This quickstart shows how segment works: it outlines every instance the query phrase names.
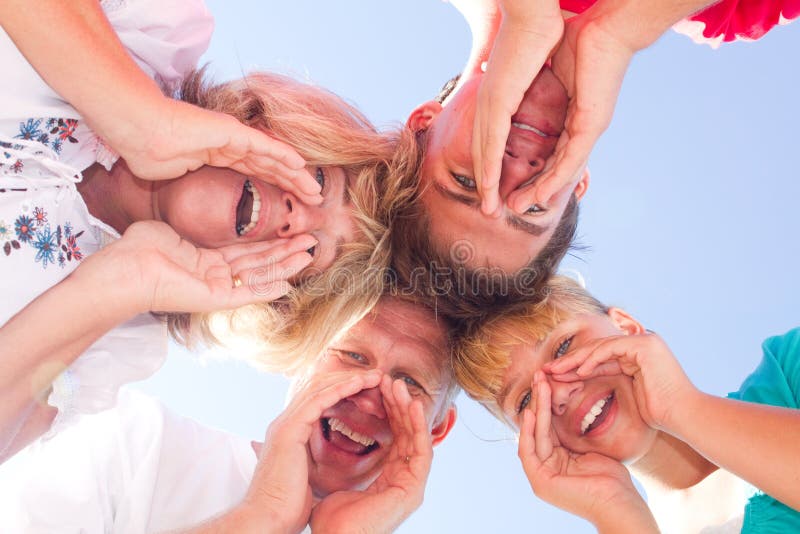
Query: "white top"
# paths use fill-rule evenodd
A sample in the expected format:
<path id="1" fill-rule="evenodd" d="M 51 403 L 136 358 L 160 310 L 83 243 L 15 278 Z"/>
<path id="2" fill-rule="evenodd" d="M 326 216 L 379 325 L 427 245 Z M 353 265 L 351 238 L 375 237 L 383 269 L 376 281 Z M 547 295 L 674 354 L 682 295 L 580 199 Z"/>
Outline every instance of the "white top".
<path id="1" fill-rule="evenodd" d="M 239 503 L 245 494 L 256 465 L 256 455 L 248 440 L 208 427 L 169 412 L 158 401 L 133 390 L 122 389 L 116 408 L 81 420 L 52 439 L 26 449 L 0 467 L 0 532 L 77 534 L 88 533 L 140 534 L 173 530 L 195 525 L 227 510 Z"/>
<path id="2" fill-rule="evenodd" d="M 112 228 L 91 216 L 75 186 L 81 179 L 80 171 L 98 160 L 109 168 L 116 159 L 81 119 L 80 115 L 45 83 L 27 62 L 4 31 L 0 27 L 0 71 L 4 77 L 0 89 L 0 277 L 3 281 L 3 297 L 0 303 L 0 326 L 37 296 L 69 275 L 82 260 L 119 236 Z M 118 388 L 125 383 L 146 378 L 161 366 L 166 356 L 167 336 L 165 325 L 148 314 L 140 316 L 110 332 L 89 349 L 56 380 L 48 402 L 60 410 L 51 430 L 56 433 L 73 415 L 96 412 L 113 406 Z M 155 78 L 174 84 L 186 70 L 192 67 L 206 47 L 213 29 L 213 22 L 201 0 L 106 0 L 102 5 L 125 45 L 140 65 Z M 58 325 L 41 325 L 42 336 Z"/>

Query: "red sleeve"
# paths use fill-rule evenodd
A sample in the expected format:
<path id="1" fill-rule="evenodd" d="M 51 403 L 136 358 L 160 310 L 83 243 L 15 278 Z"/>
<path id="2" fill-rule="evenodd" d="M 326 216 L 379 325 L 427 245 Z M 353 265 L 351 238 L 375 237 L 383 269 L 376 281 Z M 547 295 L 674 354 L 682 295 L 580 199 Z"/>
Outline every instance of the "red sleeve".
<path id="1" fill-rule="evenodd" d="M 707 39 L 720 39 L 726 42 L 742 39 L 752 40 L 759 39 L 777 24 L 796 18 L 800 15 L 800 0 L 722 0 L 688 18 L 688 20 L 700 22 L 706 25 L 701 35 Z"/>
<path id="2" fill-rule="evenodd" d="M 560 6 L 562 10 L 569 11 L 573 13 L 579 14 L 586 10 L 594 4 L 596 0 L 560 0 Z"/>

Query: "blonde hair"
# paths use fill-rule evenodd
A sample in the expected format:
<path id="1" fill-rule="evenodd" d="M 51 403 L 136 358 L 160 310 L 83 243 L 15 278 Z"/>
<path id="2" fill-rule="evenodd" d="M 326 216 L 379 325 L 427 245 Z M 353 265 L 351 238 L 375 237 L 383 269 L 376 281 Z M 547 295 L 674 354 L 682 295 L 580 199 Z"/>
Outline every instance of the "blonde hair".
<path id="1" fill-rule="evenodd" d="M 480 402 L 499 418 L 504 419 L 495 402 L 502 388 L 504 373 L 511 363 L 510 354 L 516 347 L 541 341 L 560 323 L 576 315 L 585 313 L 604 314 L 609 309 L 571 278 L 556 275 L 544 285 L 540 300 L 515 305 L 499 310 L 487 318 L 464 325 L 453 350 L 452 360 L 456 379 L 470 397 Z"/>
<path id="2" fill-rule="evenodd" d="M 288 296 L 273 303 L 252 305 L 235 310 L 210 314 L 174 315 L 168 319 L 170 331 L 179 342 L 191 346 L 199 340 L 211 345 L 222 343 L 248 351 L 243 356 L 265 370 L 291 373 L 319 354 L 339 335 L 357 322 L 372 308 L 383 293 L 390 252 L 390 230 L 396 213 L 409 202 L 413 192 L 407 185 L 406 173 L 414 171 L 418 150 L 412 134 L 404 129 L 379 132 L 357 109 L 327 90 L 274 73 L 252 73 L 242 79 L 215 85 L 207 83 L 202 69 L 187 76 L 179 95 L 182 100 L 209 109 L 231 115 L 245 124 L 266 132 L 293 147 L 313 166 L 334 166 L 342 168 L 348 177 L 348 192 L 355 211 L 355 222 L 360 234 L 359 240 L 342 246 L 335 262 L 323 273 L 299 284 Z"/>

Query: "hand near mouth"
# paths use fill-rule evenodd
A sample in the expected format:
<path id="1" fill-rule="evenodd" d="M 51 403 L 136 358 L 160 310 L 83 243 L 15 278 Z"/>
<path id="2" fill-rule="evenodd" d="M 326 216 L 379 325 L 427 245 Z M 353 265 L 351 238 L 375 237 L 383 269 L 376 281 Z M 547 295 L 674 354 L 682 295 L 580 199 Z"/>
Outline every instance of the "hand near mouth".
<path id="1" fill-rule="evenodd" d="M 271 301 L 287 293 L 291 287 L 287 280 L 308 264 L 310 257 L 304 251 L 307 244 L 300 239 L 239 245 L 217 249 L 199 248 L 182 238 L 166 223 L 153 221 L 141 221 L 130 226 L 121 239 L 86 259 L 70 278 L 73 283 L 84 284 L 96 294 L 99 288 L 114 288 L 118 294 L 112 299 L 106 298 L 103 304 L 117 306 L 119 311 L 130 316 L 147 312 L 208 312 L 225 309 L 231 309 L 256 302 Z M 233 276 L 238 274 L 241 281 L 246 282 L 253 269 L 242 268 L 253 254 L 262 257 L 265 254 L 272 258 L 273 266 L 269 280 L 253 279 L 263 283 L 255 285 L 235 284 Z"/>
<path id="2" fill-rule="evenodd" d="M 502 20 L 477 96 L 472 143 L 472 154 L 476 185 L 482 201 L 482 211 L 489 216 L 499 209 L 501 200 L 498 193 L 503 157 L 511 125 L 511 119 L 522 101 L 527 90 L 541 69 L 561 37 L 564 23 L 558 3 L 552 0 L 527 1 L 511 0 L 500 0 L 499 5 L 502 15 Z"/>
<path id="3" fill-rule="evenodd" d="M 610 124 L 625 74 L 635 50 L 612 32 L 607 31 L 598 20 L 600 14 L 596 13 L 601 7 L 599 1 L 595 7 L 568 20 L 564 29 L 564 36 L 552 59 L 553 71 L 567 90 L 569 98 L 565 127 L 554 153 L 549 160 L 544 173 L 532 184 L 512 194 L 508 201 L 515 211 L 522 213 L 534 204 L 549 205 L 551 197 L 568 185 L 577 183 L 586 168 L 590 154 L 596 142 Z"/>
<path id="4" fill-rule="evenodd" d="M 426 422 L 421 402 L 412 399 L 404 382 L 384 376 L 380 385 L 385 409 L 393 436 L 393 442 L 387 456 L 380 476 L 364 491 L 343 491 L 332 493 L 315 506 L 311 518 L 312 531 L 322 533 L 350 533 L 357 524 L 359 532 L 368 533 L 392 532 L 415 510 L 421 505 L 433 455 L 431 435 Z"/>
<path id="5" fill-rule="evenodd" d="M 300 532 L 308 522 L 312 504 L 312 491 L 309 485 L 308 454 L 308 442 L 324 411 L 346 398 L 362 390 L 376 387 L 381 379 L 380 371 L 373 370 L 361 372 L 351 370 L 343 373 L 328 373 L 310 381 L 293 399 L 283 413 L 270 424 L 259 456 L 259 460 L 247 495 L 236 511 L 239 518 L 246 517 L 246 524 L 257 527 L 256 532 L 266 526 L 274 532 Z"/>
<path id="6" fill-rule="evenodd" d="M 545 366 L 545 370 L 553 374 L 555 380 L 563 381 L 584 380 L 589 377 L 623 373 L 632 378 L 634 394 L 642 419 L 653 428 L 667 431 L 675 425 L 676 413 L 684 407 L 692 407 L 694 397 L 700 393 L 690 381 L 665 342 L 653 332 L 635 335 L 613 336 L 597 340 Z"/>
<path id="7" fill-rule="evenodd" d="M 534 376 L 530 407 L 524 410 L 520 429 L 518 453 L 527 477 L 535 494 L 542 499 L 562 509 L 591 521 L 601 533 L 639 533 L 658 532 L 658 528 L 646 504 L 634 487 L 627 469 L 617 461 L 596 453 L 577 454 L 560 445 L 551 423 L 551 389 L 542 372 L 538 370 Z"/>

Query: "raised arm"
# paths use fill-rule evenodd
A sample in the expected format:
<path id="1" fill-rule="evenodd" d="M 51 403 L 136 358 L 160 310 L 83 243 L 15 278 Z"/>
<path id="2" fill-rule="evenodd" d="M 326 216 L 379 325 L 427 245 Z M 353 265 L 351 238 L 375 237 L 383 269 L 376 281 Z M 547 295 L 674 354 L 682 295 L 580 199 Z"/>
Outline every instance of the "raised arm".
<path id="1" fill-rule="evenodd" d="M 800 468 L 795 447 L 800 437 L 800 411 L 715 397 L 697 390 L 686 377 L 677 360 L 664 342 L 655 333 L 607 338 L 585 351 L 579 351 L 547 366 L 550 372 L 559 373 L 573 369 L 580 378 L 596 373 L 623 373 L 634 378 L 634 388 L 640 413 L 647 423 L 682 440 L 710 461 L 749 482 L 774 498 L 795 509 L 800 509 Z"/>
<path id="2" fill-rule="evenodd" d="M 53 380 L 99 338 L 114 327 L 139 313 L 150 311 L 198 312 L 233 308 L 254 302 L 272 300 L 286 293 L 290 287 L 286 280 L 308 264 L 312 258 L 305 252 L 316 240 L 306 235 L 270 244 L 260 243 L 217 250 L 198 249 L 182 239 L 164 223 L 148 222 L 133 224 L 122 239 L 84 260 L 81 266 L 67 278 L 38 297 L 0 328 L 0 461 L 4 461 L 25 444 L 47 430 L 50 421 L 39 416 Z M 275 268 L 269 274 L 270 279 L 254 279 L 254 269 L 236 270 L 237 260 L 251 253 L 271 255 Z M 241 280 L 257 282 L 258 291 L 253 291 L 248 284 L 233 288 L 232 274 L 238 274 Z"/>
<path id="3" fill-rule="evenodd" d="M 97 0 L 72 0 L 68 2 L 45 0 L 32 4 L 23 0 L 4 0 L 0 5 L 0 23 L 23 55 L 45 81 L 80 113 L 95 132 L 123 157 L 136 175 L 144 179 L 166 179 L 178 177 L 205 164 L 230 168 L 271 181 L 276 174 L 293 182 L 300 197 L 313 204 L 321 202 L 318 183 L 304 170 L 305 162 L 292 148 L 240 123 L 231 117 L 192 106 L 164 96 L 158 86 L 132 59 L 114 31 Z M 64 35 L 69 36 L 69 46 L 64 45 Z"/>
<path id="4" fill-rule="evenodd" d="M 631 58 L 635 52 L 647 47 L 679 20 L 710 4 L 709 0 L 658 0 L 643 2 L 632 0 L 599 0 L 583 13 L 567 21 L 563 39 L 553 57 L 553 69 L 566 88 L 570 99 L 565 129 L 550 167 L 535 183 L 510 195 L 509 202 L 514 210 L 521 213 L 534 204 L 546 205 L 553 194 L 569 184 L 576 183 L 580 177 L 595 143 L 610 124 L 618 95 Z"/>

